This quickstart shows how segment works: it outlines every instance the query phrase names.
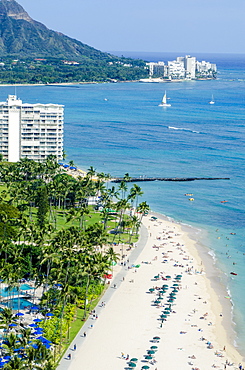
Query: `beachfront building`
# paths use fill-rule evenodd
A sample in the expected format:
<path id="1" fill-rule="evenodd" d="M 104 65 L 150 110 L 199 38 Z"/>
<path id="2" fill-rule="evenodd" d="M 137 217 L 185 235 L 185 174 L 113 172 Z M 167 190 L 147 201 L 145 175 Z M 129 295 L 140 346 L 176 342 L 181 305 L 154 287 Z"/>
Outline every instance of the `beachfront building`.
<path id="1" fill-rule="evenodd" d="M 187 55 L 184 59 L 185 77 L 188 79 L 195 79 L 196 77 L 196 57 L 192 57 L 189 55 Z"/>
<path id="2" fill-rule="evenodd" d="M 198 62 L 197 60 L 196 65 L 196 74 L 200 76 L 201 77 L 212 77 L 217 72 L 217 68 L 216 64 L 215 64 L 208 62 L 204 61 Z"/>
<path id="3" fill-rule="evenodd" d="M 185 74 L 184 62 L 180 60 L 179 61 L 175 60 L 177 61 L 169 61 L 168 64 L 168 78 L 171 79 L 184 79 L 186 72 Z"/>
<path id="4" fill-rule="evenodd" d="M 200 62 L 196 60 L 196 58 L 189 55 L 184 56 L 186 57 L 177 57 L 176 60 L 168 61 L 166 65 L 163 61 L 147 63 L 149 70 L 149 78 L 159 78 L 171 80 L 182 79 L 192 79 L 190 80 L 201 78 L 215 78 L 217 72 L 217 68 L 216 64 L 204 61 Z"/>
<path id="5" fill-rule="evenodd" d="M 157 62 L 159 63 L 149 62 L 151 63 L 147 63 L 147 64 L 149 68 L 149 76 L 152 77 L 161 77 L 165 75 L 165 71 L 166 67 L 164 62 Z"/>
<path id="6" fill-rule="evenodd" d="M 16 95 L 9 95 L 6 102 L 0 102 L 0 152 L 7 161 L 12 162 L 17 162 L 22 158 L 26 158 L 38 161 L 43 161 L 50 155 L 56 156 L 58 161 L 63 158 L 63 129 L 64 109 L 62 105 L 54 104 L 32 104 L 22 103 L 22 100 L 18 99 Z"/>

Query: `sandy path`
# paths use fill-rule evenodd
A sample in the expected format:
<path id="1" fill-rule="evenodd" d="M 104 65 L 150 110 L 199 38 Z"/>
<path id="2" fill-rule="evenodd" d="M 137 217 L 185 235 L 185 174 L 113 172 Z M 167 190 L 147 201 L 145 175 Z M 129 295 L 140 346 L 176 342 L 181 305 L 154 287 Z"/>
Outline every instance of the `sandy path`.
<path id="1" fill-rule="evenodd" d="M 70 350 L 72 361 L 63 359 L 58 369 L 79 370 L 112 370 L 129 369 L 128 362 L 122 358 L 121 353 L 130 358 L 134 357 L 138 358 L 136 369 L 140 369 L 145 365 L 154 370 L 197 369 L 204 370 L 216 368 L 224 370 L 226 362 L 233 365 L 227 365 L 227 369 L 238 369 L 238 364 L 243 360 L 235 348 L 228 343 L 226 335 L 221 325 L 221 317 L 215 316 L 214 311 L 219 312 L 221 308 L 205 277 L 205 272 L 196 252 L 195 245 L 181 229 L 180 225 L 164 220 L 151 221 L 148 215 L 143 221 L 148 233 L 147 241 L 135 264 L 140 264 L 140 268 L 123 267 L 115 278 L 118 288 L 113 288 L 114 280 L 107 292 L 112 295 L 104 307 L 96 309 L 97 319 L 90 318 L 85 326 L 94 325 L 86 331 L 86 338 L 81 338 L 84 328 L 74 342 L 78 345 L 76 351 Z M 167 320 L 162 323 L 159 319 L 165 308 L 169 305 L 168 299 L 169 293 L 174 290 L 175 277 L 178 273 L 182 275 L 176 298 L 171 306 L 172 312 L 167 316 Z M 160 288 L 163 284 L 167 284 L 169 288 L 163 295 L 159 305 L 153 304 L 160 290 L 149 293 L 149 288 L 156 287 Z M 152 345 L 159 347 L 150 362 L 144 358 Z M 155 335 L 161 338 L 157 343 L 152 341 Z M 162 280 L 168 275 L 172 277 L 167 280 Z M 154 279 L 158 274 L 160 279 Z"/>

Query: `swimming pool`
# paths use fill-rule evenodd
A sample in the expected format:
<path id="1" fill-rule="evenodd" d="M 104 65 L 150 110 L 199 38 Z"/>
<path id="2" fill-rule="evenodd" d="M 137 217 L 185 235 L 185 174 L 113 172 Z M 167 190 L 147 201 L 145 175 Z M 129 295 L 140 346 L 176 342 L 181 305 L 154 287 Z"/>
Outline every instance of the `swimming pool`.
<path id="1" fill-rule="evenodd" d="M 16 287 L 10 288 L 12 287 L 5 287 L 1 289 L 0 290 L 0 295 L 3 297 L 5 297 L 17 295 L 19 294 L 21 290 L 24 291 L 30 290 L 35 288 L 32 287 L 28 284 L 21 284 L 19 288 L 19 289 Z"/>
<path id="2" fill-rule="evenodd" d="M 32 302 L 29 301 L 23 298 L 15 298 L 11 299 L 8 299 L 10 300 L 0 303 L 3 304 L 5 306 L 14 310 L 23 310 L 32 306 Z"/>

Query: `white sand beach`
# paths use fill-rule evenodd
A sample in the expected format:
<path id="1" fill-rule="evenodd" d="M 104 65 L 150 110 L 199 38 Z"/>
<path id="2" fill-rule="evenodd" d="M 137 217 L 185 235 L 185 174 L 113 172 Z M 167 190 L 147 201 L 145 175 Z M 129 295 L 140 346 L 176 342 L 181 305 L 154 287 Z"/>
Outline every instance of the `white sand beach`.
<path id="1" fill-rule="evenodd" d="M 151 220 L 150 215 L 143 218 L 143 224 L 149 233 L 145 246 L 134 265 L 140 264 L 138 268 L 132 267 L 130 262 L 125 266 L 117 268 L 118 272 L 107 291 L 113 292 L 110 298 L 100 310 L 97 318 L 92 316 L 87 323 L 93 326 L 86 330 L 86 336 L 80 345 L 77 337 L 73 343 L 78 343 L 76 351 L 70 350 L 66 353 L 71 353 L 71 360 L 63 360 L 57 369 L 114 370 L 129 369 L 129 359 L 137 358 L 135 370 L 147 366 L 153 370 L 171 370 L 180 369 L 184 370 L 231 369 L 238 369 L 239 363 L 243 363 L 243 358 L 232 344 L 232 337 L 231 332 L 225 330 L 223 324 L 225 320 L 229 328 L 230 315 L 230 311 L 221 306 L 217 296 L 205 274 L 205 268 L 197 252 L 195 244 L 182 229 L 180 225 L 164 219 Z M 157 346 L 156 350 L 151 359 L 144 358 L 152 346 Z M 176 289 L 174 302 L 168 302 L 169 293 Z M 161 295 L 160 288 L 164 285 L 168 285 L 167 291 Z M 164 312 L 166 319 L 162 322 L 159 317 Z M 171 303 L 171 314 L 165 314 Z M 182 275 L 181 280 L 176 280 L 176 275 Z M 159 295 L 162 299 L 155 303 Z M 230 301 L 226 300 L 229 309 Z M 153 293 L 148 290 L 154 288 Z M 152 339 L 159 336 L 159 340 Z M 117 282 L 120 275 L 120 284 Z"/>

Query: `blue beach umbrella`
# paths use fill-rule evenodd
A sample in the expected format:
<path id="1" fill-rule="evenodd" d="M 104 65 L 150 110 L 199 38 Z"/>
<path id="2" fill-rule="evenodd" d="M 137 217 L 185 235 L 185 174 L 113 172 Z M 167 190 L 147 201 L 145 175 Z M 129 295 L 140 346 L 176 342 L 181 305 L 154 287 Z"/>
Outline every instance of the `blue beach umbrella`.
<path id="1" fill-rule="evenodd" d="M 37 323 L 38 322 L 42 322 L 42 320 L 37 318 L 37 319 L 32 320 Z"/>
<path id="2" fill-rule="evenodd" d="M 19 312 L 18 314 L 17 312 L 15 316 L 24 316 L 24 313 Z"/>
<path id="3" fill-rule="evenodd" d="M 37 328 L 37 325 L 33 323 L 28 325 L 33 328 Z"/>
<path id="4" fill-rule="evenodd" d="M 8 326 L 10 327 L 14 327 L 18 325 L 14 323 L 13 323 L 12 323 Z"/>
<path id="5" fill-rule="evenodd" d="M 48 317 L 54 316 L 54 314 L 50 312 L 45 315 Z"/>

